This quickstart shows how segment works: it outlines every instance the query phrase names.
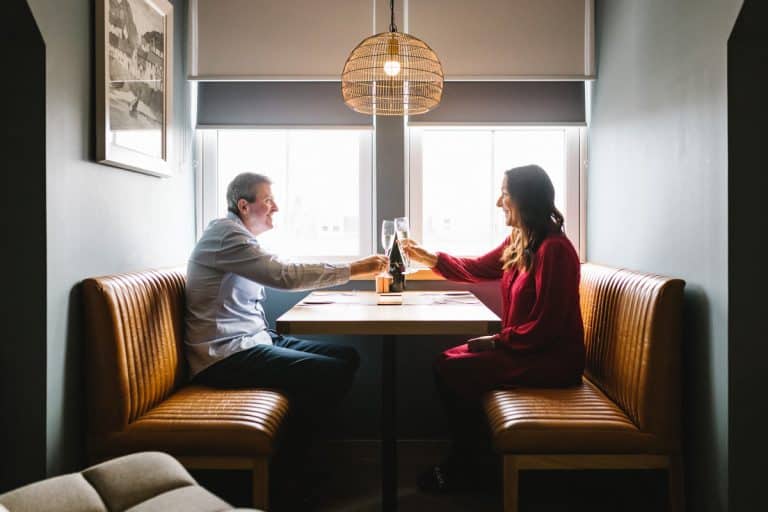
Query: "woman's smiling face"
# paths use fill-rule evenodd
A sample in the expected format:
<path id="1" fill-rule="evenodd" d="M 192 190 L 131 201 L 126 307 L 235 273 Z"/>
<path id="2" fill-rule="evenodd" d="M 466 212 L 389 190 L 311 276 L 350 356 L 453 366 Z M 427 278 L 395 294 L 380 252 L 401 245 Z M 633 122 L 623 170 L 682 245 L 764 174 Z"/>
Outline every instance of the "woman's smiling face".
<path id="1" fill-rule="evenodd" d="M 504 213 L 506 225 L 512 227 L 519 227 L 519 217 L 517 205 L 515 203 L 510 197 L 507 188 L 507 178 L 505 175 L 501 187 L 501 194 L 498 199 L 496 205 L 502 209 Z"/>

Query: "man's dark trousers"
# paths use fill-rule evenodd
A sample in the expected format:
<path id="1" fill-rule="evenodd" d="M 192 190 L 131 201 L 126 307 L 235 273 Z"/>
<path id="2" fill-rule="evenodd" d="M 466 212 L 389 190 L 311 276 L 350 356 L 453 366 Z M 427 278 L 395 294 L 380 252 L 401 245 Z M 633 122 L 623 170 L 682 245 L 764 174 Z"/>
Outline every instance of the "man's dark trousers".
<path id="1" fill-rule="evenodd" d="M 354 347 L 301 340 L 269 331 L 274 345 L 258 345 L 236 353 L 203 370 L 193 379 L 194 383 L 215 387 L 234 388 L 273 388 L 288 395 L 294 416 L 311 417 L 339 402 L 351 385 L 359 365 L 359 355 Z"/>

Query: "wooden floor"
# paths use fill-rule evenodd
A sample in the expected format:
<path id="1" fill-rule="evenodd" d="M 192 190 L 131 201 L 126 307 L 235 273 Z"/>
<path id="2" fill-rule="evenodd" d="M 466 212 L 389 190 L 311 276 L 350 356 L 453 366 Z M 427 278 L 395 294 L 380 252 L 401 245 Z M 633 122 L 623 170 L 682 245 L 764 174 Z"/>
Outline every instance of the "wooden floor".
<path id="1" fill-rule="evenodd" d="M 664 512 L 666 500 L 666 475 L 660 471 L 538 471 L 520 473 L 520 511 L 525 512 L 616 512 Z M 308 466 L 314 482 L 317 507 L 313 509 L 322 512 L 374 512 L 380 510 L 380 474 L 376 442 L 360 442 L 329 446 L 313 455 Z M 399 510 L 403 512 L 422 512 L 427 510 L 489 512 L 501 512 L 501 495 L 495 492 L 447 495 L 436 495 L 421 493 L 416 486 L 417 475 L 429 464 L 440 460 L 445 449 L 445 443 L 419 442 L 402 442 L 399 448 Z M 248 473 L 233 471 L 194 471 L 193 474 L 201 484 L 235 506 L 246 507 L 250 505 L 250 482 Z M 295 512 L 276 501 L 270 512 Z"/>

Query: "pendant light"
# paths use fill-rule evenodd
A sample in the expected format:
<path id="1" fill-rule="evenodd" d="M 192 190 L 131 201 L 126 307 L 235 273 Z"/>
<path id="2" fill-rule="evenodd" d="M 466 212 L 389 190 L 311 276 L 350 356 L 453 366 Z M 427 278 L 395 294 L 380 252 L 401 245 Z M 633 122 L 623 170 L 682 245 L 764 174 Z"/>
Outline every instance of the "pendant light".
<path id="1" fill-rule="evenodd" d="M 375 115 L 413 115 L 425 113 L 436 107 L 441 100 L 444 78 L 441 64 L 435 52 L 423 41 L 409 34 L 398 32 L 394 20 L 394 0 L 390 0 L 391 17 L 389 31 L 368 37 L 352 50 L 344 66 L 341 77 L 342 83 L 342 95 L 347 106 L 360 113 Z"/>

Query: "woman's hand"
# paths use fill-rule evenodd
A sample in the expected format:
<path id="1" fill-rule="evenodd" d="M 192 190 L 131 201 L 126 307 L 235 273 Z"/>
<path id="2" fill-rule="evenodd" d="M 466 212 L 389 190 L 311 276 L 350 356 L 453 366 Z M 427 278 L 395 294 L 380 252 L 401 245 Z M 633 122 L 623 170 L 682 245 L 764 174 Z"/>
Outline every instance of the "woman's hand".
<path id="1" fill-rule="evenodd" d="M 426 250 L 417 243 L 411 239 L 405 239 L 401 244 L 406 254 L 411 260 L 425 265 L 433 269 L 437 264 L 437 255 Z"/>
<path id="2" fill-rule="evenodd" d="M 482 336 L 480 337 L 473 338 L 467 341 L 468 351 L 473 353 L 494 350 L 496 346 L 496 341 L 494 336 Z"/>
<path id="3" fill-rule="evenodd" d="M 365 258 L 355 261 L 350 264 L 350 276 L 355 277 L 380 273 L 388 268 L 388 258 L 383 255 L 374 254 Z"/>

